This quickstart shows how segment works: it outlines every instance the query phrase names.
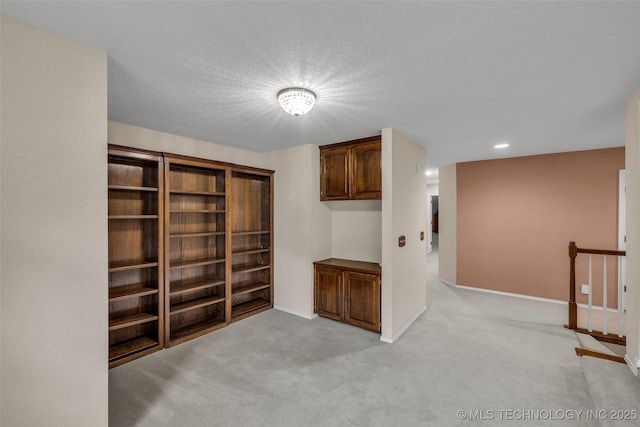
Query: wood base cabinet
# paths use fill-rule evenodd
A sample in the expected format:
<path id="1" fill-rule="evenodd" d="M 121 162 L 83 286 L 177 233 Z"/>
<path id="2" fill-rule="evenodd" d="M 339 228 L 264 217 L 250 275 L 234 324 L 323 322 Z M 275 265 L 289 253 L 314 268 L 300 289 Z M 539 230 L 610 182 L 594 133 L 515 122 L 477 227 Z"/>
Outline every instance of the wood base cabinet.
<path id="1" fill-rule="evenodd" d="M 314 263 L 314 311 L 320 316 L 340 321 L 369 330 L 377 332 L 381 331 L 380 310 L 381 270 L 379 264 L 332 258 Z"/>

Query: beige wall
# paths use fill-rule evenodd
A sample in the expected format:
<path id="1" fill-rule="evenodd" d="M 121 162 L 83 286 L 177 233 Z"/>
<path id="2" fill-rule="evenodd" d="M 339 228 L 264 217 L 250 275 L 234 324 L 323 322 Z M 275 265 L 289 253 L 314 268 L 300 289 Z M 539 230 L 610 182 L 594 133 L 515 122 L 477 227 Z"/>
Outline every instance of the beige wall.
<path id="1" fill-rule="evenodd" d="M 315 317 L 313 310 L 313 261 L 331 256 L 331 212 L 319 202 L 319 152 L 317 146 L 305 145 L 266 154 L 266 166 L 275 170 L 274 211 L 274 226 L 275 232 L 274 243 L 275 273 L 275 308 L 307 318 Z"/>
<path id="2" fill-rule="evenodd" d="M 624 168 L 624 148 L 604 149 L 464 163 L 457 164 L 457 284 L 461 285 L 567 301 L 569 296 L 567 272 L 568 266 L 567 246 L 569 241 L 576 241 L 579 247 L 617 249 L 618 171 Z M 609 260 L 609 307 L 615 307 L 616 295 L 615 260 Z M 583 284 L 587 281 L 586 257 L 578 257 L 578 281 Z M 594 277 L 602 277 L 600 258 L 594 260 Z M 601 301 L 601 286 L 593 286 L 596 304 Z"/>
<path id="3" fill-rule="evenodd" d="M 83 46 L 3 16 L 1 24 L 1 214 L 2 353 L 1 360 L 2 426 L 108 426 L 108 398 L 107 225 L 107 76 L 106 53 Z"/>
<path id="4" fill-rule="evenodd" d="M 626 131 L 626 204 L 627 238 L 627 290 L 626 300 L 627 318 L 627 362 L 637 376 L 640 365 L 640 265 L 637 261 L 640 257 L 640 202 L 640 89 L 630 99 L 627 104 Z"/>
<path id="5" fill-rule="evenodd" d="M 380 202 L 319 202 L 319 148 L 310 144 L 264 154 L 266 167 L 276 170 L 275 179 L 275 305 L 278 309 L 308 318 L 316 317 L 313 311 L 313 261 L 334 257 L 376 262 L 380 262 Z"/>
<path id="6" fill-rule="evenodd" d="M 426 267 L 427 239 L 419 240 L 420 231 L 426 232 L 427 218 L 426 191 L 426 178 L 424 174 L 416 172 L 416 163 L 426 164 L 426 151 L 424 147 L 416 144 L 394 129 L 382 129 L 383 194 L 382 212 L 382 341 L 393 342 L 409 327 L 426 308 Z M 406 246 L 399 248 L 398 239 L 402 235 L 406 236 Z"/>
<path id="7" fill-rule="evenodd" d="M 332 257 L 380 263 L 382 258 L 381 221 L 381 201 L 336 201 L 324 203 L 332 210 Z"/>
<path id="8" fill-rule="evenodd" d="M 440 279 L 448 283 L 453 284 L 457 284 L 457 179 L 456 164 L 439 168 L 439 177 L 440 181 L 439 186 L 439 275 Z"/>
<path id="9" fill-rule="evenodd" d="M 211 142 L 194 139 L 130 125 L 109 121 L 108 126 L 109 143 L 119 145 L 148 150 L 178 154 L 255 167 L 264 167 L 264 154 L 218 144 Z"/>
<path id="10" fill-rule="evenodd" d="M 326 203 L 320 201 L 319 197 L 320 181 L 320 152 L 318 146 L 309 146 L 311 157 L 311 165 L 310 169 L 312 186 L 309 192 L 311 202 L 312 210 L 312 257 L 313 261 L 320 260 L 332 257 L 332 212 Z"/>

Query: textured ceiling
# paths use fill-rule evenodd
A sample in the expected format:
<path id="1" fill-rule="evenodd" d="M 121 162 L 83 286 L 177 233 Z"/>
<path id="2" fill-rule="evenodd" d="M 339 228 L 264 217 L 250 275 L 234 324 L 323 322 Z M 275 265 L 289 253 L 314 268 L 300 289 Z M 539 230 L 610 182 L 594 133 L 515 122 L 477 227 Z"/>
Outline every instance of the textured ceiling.
<path id="1" fill-rule="evenodd" d="M 640 85 L 640 2 L 144 2 L 1 2 L 2 13 L 108 52 L 109 116 L 111 120 L 258 151 L 266 151 L 310 143 L 319 145 L 378 134 L 383 127 L 394 127 L 428 148 L 429 168 L 464 161 L 608 147 L 624 145 L 624 103 Z M 304 86 L 319 95 L 314 109 L 306 116 L 292 117 L 281 111 L 276 99 L 277 92 L 287 86 Z M 506 139 L 512 146 L 504 152 L 497 153 L 492 146 Z"/>

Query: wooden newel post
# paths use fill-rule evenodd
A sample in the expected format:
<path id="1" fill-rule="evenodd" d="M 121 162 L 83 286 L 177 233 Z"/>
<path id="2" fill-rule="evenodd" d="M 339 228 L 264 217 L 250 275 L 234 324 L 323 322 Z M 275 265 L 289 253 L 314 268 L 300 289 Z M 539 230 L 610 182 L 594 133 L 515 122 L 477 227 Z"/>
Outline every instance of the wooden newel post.
<path id="1" fill-rule="evenodd" d="M 570 295 L 568 307 L 569 310 L 568 315 L 568 328 L 575 330 L 577 329 L 577 307 L 576 298 L 575 275 L 575 261 L 577 256 L 578 250 L 575 242 L 571 241 L 568 249 L 570 261 L 570 270 L 569 287 Z"/>

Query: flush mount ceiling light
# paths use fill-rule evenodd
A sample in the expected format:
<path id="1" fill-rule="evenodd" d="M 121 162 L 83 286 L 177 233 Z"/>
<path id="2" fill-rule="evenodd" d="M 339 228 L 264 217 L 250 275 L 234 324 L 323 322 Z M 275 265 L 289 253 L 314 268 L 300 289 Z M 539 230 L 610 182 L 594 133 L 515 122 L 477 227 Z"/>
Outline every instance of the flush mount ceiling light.
<path id="1" fill-rule="evenodd" d="M 497 149 L 504 149 L 509 147 L 509 144 L 507 143 L 501 143 L 494 145 L 494 148 Z"/>
<path id="2" fill-rule="evenodd" d="M 315 93 L 307 89 L 301 88 L 287 88 L 280 91 L 277 96 L 279 102 L 283 109 L 288 113 L 295 116 L 303 115 L 309 112 L 315 103 L 316 97 Z"/>

